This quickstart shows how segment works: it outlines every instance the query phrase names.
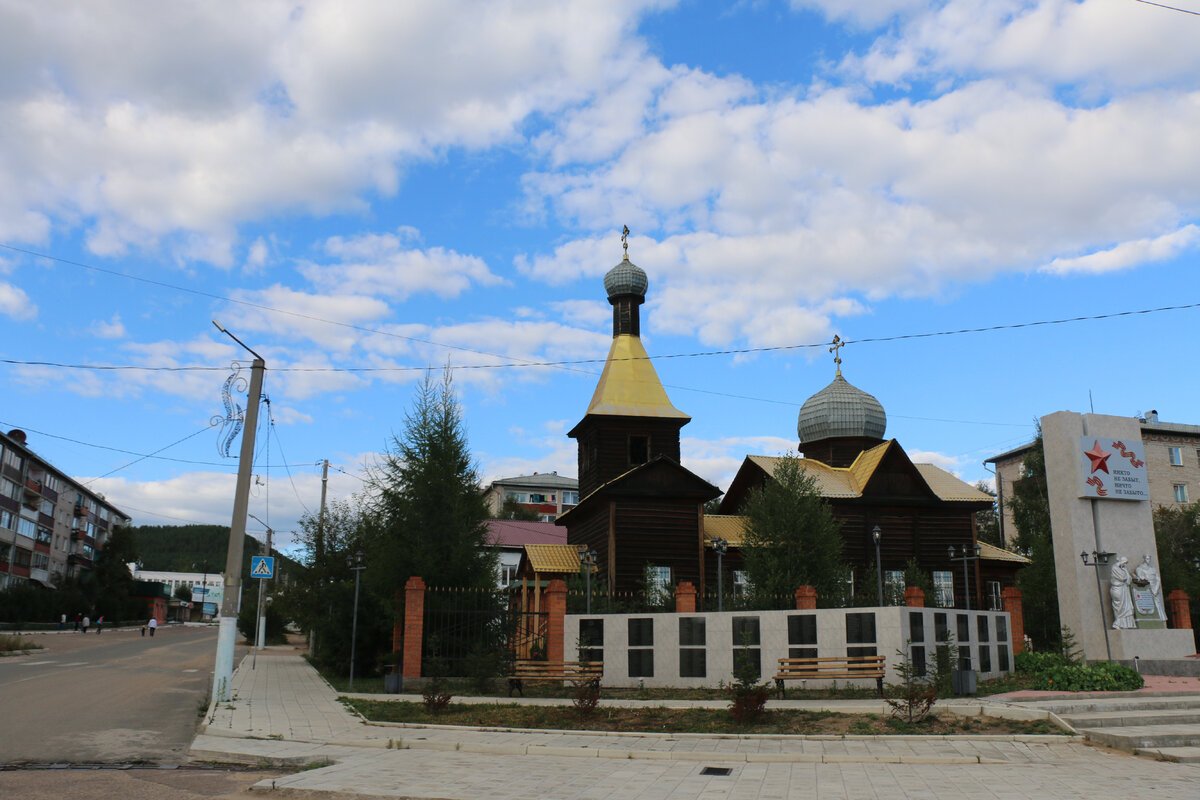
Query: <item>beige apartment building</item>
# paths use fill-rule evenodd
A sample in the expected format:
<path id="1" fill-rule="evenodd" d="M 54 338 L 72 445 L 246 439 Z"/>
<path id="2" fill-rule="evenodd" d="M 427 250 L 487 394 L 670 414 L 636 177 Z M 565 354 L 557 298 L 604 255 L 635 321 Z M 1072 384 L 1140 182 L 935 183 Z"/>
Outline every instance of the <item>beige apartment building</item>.
<path id="1" fill-rule="evenodd" d="M 113 527 L 130 524 L 130 519 L 101 495 L 88 489 L 53 466 L 27 446 L 26 434 L 19 429 L 0 435 L 0 589 L 17 582 L 35 582 L 53 588 L 60 576 L 77 575 L 92 569 L 98 553 L 107 542 Z"/>
<path id="2" fill-rule="evenodd" d="M 1151 411 L 1139 420 L 1144 448 L 1151 503 L 1153 507 L 1166 506 L 1181 506 L 1200 500 L 1200 425 L 1162 422 L 1155 411 Z M 1006 546 L 1015 532 L 1011 513 L 1006 504 L 1013 495 L 1013 484 L 1020 478 L 1022 462 L 1033 445 L 1030 443 L 990 458 L 984 463 L 994 465 L 998 499 L 1001 510 L 1001 540 Z"/>

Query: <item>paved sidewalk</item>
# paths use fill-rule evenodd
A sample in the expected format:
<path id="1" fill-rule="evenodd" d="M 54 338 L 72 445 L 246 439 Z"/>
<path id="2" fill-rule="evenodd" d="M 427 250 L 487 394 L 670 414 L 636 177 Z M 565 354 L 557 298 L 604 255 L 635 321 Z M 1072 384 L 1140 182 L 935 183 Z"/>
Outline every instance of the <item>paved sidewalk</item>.
<path id="1" fill-rule="evenodd" d="M 297 794 L 429 798 L 523 797 L 602 798 L 782 798 L 792 796 L 828 798 L 1027 798 L 1122 798 L 1152 790 L 1158 798 L 1200 798 L 1200 767 L 1158 763 L 1089 747 L 1065 737 L 820 737 L 621 734 L 477 730 L 450 727 L 367 724 L 341 705 L 335 693 L 299 655 L 268 653 L 259 655 L 255 670 L 245 659 L 234 674 L 232 702 L 213 707 L 190 753 L 200 759 L 300 766 L 331 764 L 274 780 L 274 786 Z M 876 700 L 816 704 L 785 700 L 794 707 L 834 706 L 843 711 L 880 707 Z M 729 770 L 729 775 L 701 774 L 710 767 Z"/>

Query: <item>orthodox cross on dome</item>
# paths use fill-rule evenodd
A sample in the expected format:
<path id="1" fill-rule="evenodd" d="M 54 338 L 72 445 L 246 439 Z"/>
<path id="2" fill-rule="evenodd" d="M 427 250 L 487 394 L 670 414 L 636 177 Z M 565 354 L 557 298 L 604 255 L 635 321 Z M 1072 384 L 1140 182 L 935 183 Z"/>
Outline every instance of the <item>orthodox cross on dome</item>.
<path id="1" fill-rule="evenodd" d="M 845 342 L 841 340 L 839 335 L 835 334 L 830 347 L 828 348 L 830 352 L 834 354 L 834 360 L 836 367 L 838 376 L 842 375 L 840 368 L 842 361 L 839 352 L 841 348 L 845 346 Z"/>
<path id="2" fill-rule="evenodd" d="M 628 243 L 627 239 L 630 231 L 627 225 L 623 227 L 621 239 L 624 252 L 624 260 L 628 260 Z"/>

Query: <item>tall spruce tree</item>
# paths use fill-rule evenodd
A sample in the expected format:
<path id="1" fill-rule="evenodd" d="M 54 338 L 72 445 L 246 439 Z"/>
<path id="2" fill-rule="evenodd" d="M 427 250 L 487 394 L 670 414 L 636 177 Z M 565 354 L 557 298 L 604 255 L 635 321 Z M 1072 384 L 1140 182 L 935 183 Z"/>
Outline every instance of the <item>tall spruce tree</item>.
<path id="1" fill-rule="evenodd" d="M 453 385 L 451 371 L 447 367 L 439 383 L 428 372 L 416 393 L 413 409 L 406 414 L 404 431 L 392 440 L 370 483 L 374 500 L 365 517 L 364 534 L 372 568 L 368 570 L 373 587 L 386 596 L 401 588 L 410 576 L 420 576 L 431 586 L 494 588 L 496 584 L 496 556 L 487 539 L 488 510 L 482 494 Z"/>
<path id="2" fill-rule="evenodd" d="M 1023 613 L 1026 632 L 1037 650 L 1058 650 L 1061 645 L 1061 635 L 1054 556 L 1046 478 L 1042 433 L 1039 426 L 1036 439 L 1024 460 L 1019 479 L 1014 483 L 1013 497 L 1008 501 L 1013 517 L 1016 534 L 1012 542 L 1016 550 L 1031 559 L 1032 563 L 1024 567 L 1018 574 L 1018 586 L 1023 596 Z"/>
<path id="3" fill-rule="evenodd" d="M 817 591 L 819 604 L 823 606 L 835 605 L 844 593 L 847 569 L 842 560 L 842 541 L 839 524 L 817 489 L 814 478 L 806 473 L 798 457 L 788 455 L 778 460 L 772 478 L 750 494 L 743 511 L 747 531 L 741 548 L 752 593 L 761 603 L 769 598 L 790 598 L 799 586 L 812 585 Z"/>

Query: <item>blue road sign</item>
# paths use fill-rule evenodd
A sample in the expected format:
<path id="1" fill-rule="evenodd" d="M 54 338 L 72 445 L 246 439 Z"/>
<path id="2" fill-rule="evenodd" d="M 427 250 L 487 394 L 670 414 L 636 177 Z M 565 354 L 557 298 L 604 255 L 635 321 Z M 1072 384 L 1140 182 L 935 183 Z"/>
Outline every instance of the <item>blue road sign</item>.
<path id="1" fill-rule="evenodd" d="M 270 579 L 274 578 L 274 557 L 262 556 L 252 556 L 251 561 L 251 575 L 253 578 Z"/>

